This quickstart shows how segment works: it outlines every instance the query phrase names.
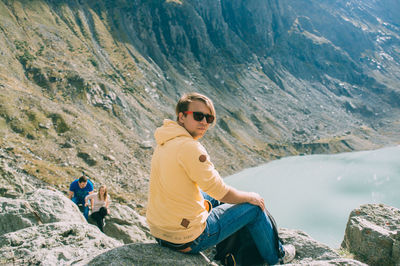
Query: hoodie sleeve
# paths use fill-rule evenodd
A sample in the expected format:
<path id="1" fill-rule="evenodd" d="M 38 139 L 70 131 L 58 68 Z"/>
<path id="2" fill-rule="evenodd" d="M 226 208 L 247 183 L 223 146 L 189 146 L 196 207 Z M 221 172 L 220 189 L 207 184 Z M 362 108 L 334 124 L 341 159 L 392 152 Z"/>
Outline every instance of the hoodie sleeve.
<path id="1" fill-rule="evenodd" d="M 211 162 L 208 154 L 204 147 L 200 143 L 196 141 L 187 141 L 182 147 L 179 151 L 177 155 L 178 162 L 183 168 L 187 174 L 189 178 L 199 186 L 202 190 L 215 199 L 219 200 L 225 196 L 229 189 L 229 187 L 222 179 L 219 174 L 215 169 L 213 164 Z"/>

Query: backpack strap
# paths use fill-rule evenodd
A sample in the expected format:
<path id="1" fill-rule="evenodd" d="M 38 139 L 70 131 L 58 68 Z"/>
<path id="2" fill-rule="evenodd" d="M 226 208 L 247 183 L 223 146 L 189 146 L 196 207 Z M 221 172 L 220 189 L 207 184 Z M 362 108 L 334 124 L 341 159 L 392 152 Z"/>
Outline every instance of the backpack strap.
<path id="1" fill-rule="evenodd" d="M 283 249 L 280 249 L 280 246 L 281 240 L 278 233 L 278 228 L 275 220 L 267 209 L 265 209 L 265 212 L 270 220 L 272 225 L 275 236 L 275 246 L 277 250 L 277 252 L 279 259 L 283 258 L 285 254 Z"/>

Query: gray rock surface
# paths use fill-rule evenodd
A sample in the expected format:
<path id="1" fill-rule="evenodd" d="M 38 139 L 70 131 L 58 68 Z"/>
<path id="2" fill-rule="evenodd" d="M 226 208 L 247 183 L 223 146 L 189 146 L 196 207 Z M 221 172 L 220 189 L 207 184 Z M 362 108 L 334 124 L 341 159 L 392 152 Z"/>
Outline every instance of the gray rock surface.
<path id="1" fill-rule="evenodd" d="M 79 210 L 76 204 L 75 204 L 63 194 L 61 192 L 54 190 L 39 189 L 31 193 L 28 193 L 25 197 L 34 211 L 38 218 L 42 223 L 65 222 L 69 222 L 86 223 L 85 219 Z"/>
<path id="2" fill-rule="evenodd" d="M 327 260 L 340 258 L 339 254 L 336 251 L 324 244 L 320 243 L 313 239 L 309 235 L 304 232 L 300 230 L 293 230 L 285 229 L 281 228 L 279 232 L 280 236 L 282 240 L 285 244 L 293 244 L 296 248 L 296 259 L 301 260 L 305 259 L 320 260 Z"/>
<path id="3" fill-rule="evenodd" d="M 0 235 L 18 230 L 24 228 L 40 224 L 38 220 L 31 208 L 28 208 L 29 204 L 26 200 L 5 198 L 1 197 L 0 200 Z"/>
<path id="4" fill-rule="evenodd" d="M 342 243 L 342 247 L 347 248 L 351 253 L 355 254 L 356 258 L 371 265 L 400 265 L 400 211 L 399 209 L 382 204 L 367 204 L 359 207 L 351 212 L 346 228 L 344 239 Z"/>
<path id="5" fill-rule="evenodd" d="M 0 198 L 0 235 L 6 233 L 11 232 L 28 227 L 46 223 L 59 222 L 72 222 L 85 223 L 85 220 L 75 204 L 61 193 L 62 192 L 42 189 L 39 189 L 31 193 L 28 193 L 24 198 L 20 199 Z"/>
<path id="6" fill-rule="evenodd" d="M 170 250 L 151 243 L 135 243 L 116 248 L 100 255 L 88 262 L 88 265 L 178 265 L 208 265 L 213 264 L 220 265 L 219 262 L 211 261 L 214 255 L 212 250 L 208 250 L 203 253 L 209 258 L 207 260 L 203 254 L 198 256 L 183 254 L 176 252 Z M 291 244 L 295 245 L 297 253 L 294 261 L 290 265 L 367 265 L 363 263 L 349 258 L 344 258 L 336 251 L 323 244 L 316 241 L 305 233 L 299 230 L 293 230 L 280 228 L 280 236 L 285 244 Z"/>
<path id="7" fill-rule="evenodd" d="M 161 247 L 154 243 L 154 239 L 150 234 L 144 217 L 138 214 L 132 207 L 116 203 L 111 206 L 111 214 L 107 217 L 104 235 L 96 226 L 88 224 L 76 206 L 59 191 L 37 189 L 25 194 L 21 199 L 0 198 L 0 264 L 19 264 L 66 265 L 78 264 L 101 265 L 209 265 L 218 263 L 212 261 L 214 249 L 206 250 L 203 255 L 189 255 L 176 252 Z M 396 265 L 400 263 L 399 258 L 400 251 L 399 244 L 400 210 L 389 206 L 372 204 L 362 206 L 351 213 L 342 247 L 355 254 L 355 258 L 361 260 L 370 265 Z M 284 244 L 293 244 L 296 248 L 296 256 L 291 265 L 367 265 L 359 261 L 345 257 L 337 251 L 313 239 L 303 231 L 280 228 L 279 234 Z M 124 246 L 122 242 L 130 244 Z"/>
<path id="8" fill-rule="evenodd" d="M 26 228 L 0 236 L 0 264 L 21 265 L 69 265 L 79 263 L 85 259 L 93 257 L 108 250 L 122 245 L 122 243 L 103 234 L 95 226 L 83 223 L 77 223 L 60 222 L 34 226 Z"/>
<path id="9" fill-rule="evenodd" d="M 179 253 L 152 243 L 132 243 L 134 244 L 125 245 L 104 253 L 98 256 L 89 262 L 88 265 L 127 265 L 174 265 L 211 265 L 202 255 L 192 255 Z"/>
<path id="10" fill-rule="evenodd" d="M 155 242 L 154 238 L 151 235 L 148 227 L 144 217 L 140 215 L 134 210 L 129 206 L 116 203 L 111 205 L 110 211 L 110 215 L 106 216 L 106 224 L 104 228 L 104 233 L 109 236 L 122 241 L 126 244 L 139 242 L 144 243 Z"/>
<path id="11" fill-rule="evenodd" d="M 280 227 L 279 234 L 284 244 L 293 244 L 296 248 L 296 256 L 294 260 L 290 265 L 366 265 L 358 261 L 351 259 L 344 258 L 336 251 L 324 244 L 318 242 L 304 232 L 300 230 L 293 230 L 281 228 Z"/>
<path id="12" fill-rule="evenodd" d="M 85 259 L 89 259 L 105 251 L 122 245 L 122 243 L 112 238 L 105 235 L 96 227 L 87 223 L 83 216 L 75 204 L 60 192 L 51 190 L 42 189 L 38 189 L 24 195 L 21 199 L 0 198 L 0 265 L 29 265 L 33 264 L 50 265 L 68 265 L 80 262 Z"/>
<path id="13" fill-rule="evenodd" d="M 34 190 L 42 186 L 47 186 L 47 184 L 41 180 L 30 175 L 21 170 L 20 162 L 18 162 L 19 158 L 15 158 L 9 155 L 13 153 L 13 148 L 9 147 L 6 148 L 0 147 L 0 196 L 8 198 L 20 198 L 23 194 Z"/>
<path id="14" fill-rule="evenodd" d="M 362 263 L 356 260 L 350 259 L 334 259 L 332 260 L 320 260 L 310 261 L 304 260 L 294 264 L 285 264 L 288 265 L 299 265 L 316 266 L 320 266 L 337 265 L 356 266 L 367 266 L 367 264 Z"/>

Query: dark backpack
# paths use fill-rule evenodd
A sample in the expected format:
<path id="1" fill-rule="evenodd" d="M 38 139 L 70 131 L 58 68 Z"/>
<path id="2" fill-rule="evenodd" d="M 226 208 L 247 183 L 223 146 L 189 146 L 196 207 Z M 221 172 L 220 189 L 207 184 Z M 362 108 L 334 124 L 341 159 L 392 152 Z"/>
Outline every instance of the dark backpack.
<path id="1" fill-rule="evenodd" d="M 247 228 L 243 227 L 238 231 L 233 234 L 221 242 L 217 244 L 216 249 L 216 254 L 214 258 L 215 260 L 219 260 L 223 265 L 236 265 L 240 266 L 261 265 L 265 263 L 258 250 Z M 271 214 L 266 210 L 266 213 L 270 220 L 274 231 L 275 239 L 275 246 L 280 258 L 284 257 L 284 253 L 279 249 L 279 245 L 280 239 L 278 233 L 277 226 L 275 221 Z"/>

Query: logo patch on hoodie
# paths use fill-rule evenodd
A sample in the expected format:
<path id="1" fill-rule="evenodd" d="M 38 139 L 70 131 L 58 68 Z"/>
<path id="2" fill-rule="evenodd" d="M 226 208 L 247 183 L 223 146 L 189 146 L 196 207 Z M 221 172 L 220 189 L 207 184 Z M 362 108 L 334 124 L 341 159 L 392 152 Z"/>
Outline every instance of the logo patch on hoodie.
<path id="1" fill-rule="evenodd" d="M 205 162 L 207 160 L 207 156 L 205 155 L 200 155 L 199 158 L 200 163 L 201 162 Z"/>
<path id="2" fill-rule="evenodd" d="M 183 218 L 181 222 L 181 225 L 186 228 L 188 228 L 188 227 L 190 223 L 190 221 L 185 218 Z"/>

